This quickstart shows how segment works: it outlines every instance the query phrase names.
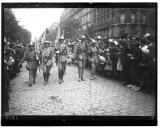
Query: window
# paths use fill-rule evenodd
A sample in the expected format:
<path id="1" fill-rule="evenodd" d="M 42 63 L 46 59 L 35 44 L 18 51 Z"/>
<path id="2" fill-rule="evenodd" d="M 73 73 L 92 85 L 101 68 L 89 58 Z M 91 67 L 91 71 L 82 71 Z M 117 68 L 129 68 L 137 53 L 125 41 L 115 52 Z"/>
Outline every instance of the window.
<path id="1" fill-rule="evenodd" d="M 145 24 L 145 23 L 146 18 L 144 14 L 142 17 L 142 23 Z"/>
<path id="2" fill-rule="evenodd" d="M 95 24 L 97 27 L 98 23 L 98 20 L 95 20 Z"/>
<path id="3" fill-rule="evenodd" d="M 112 23 L 115 24 L 115 16 L 113 14 L 112 19 Z"/>
<path id="4" fill-rule="evenodd" d="M 102 25 L 104 25 L 104 17 L 102 17 Z"/>
<path id="5" fill-rule="evenodd" d="M 149 23 L 152 24 L 153 18 L 151 14 L 150 16 Z"/>
<path id="6" fill-rule="evenodd" d="M 133 13 L 131 16 L 131 23 L 135 23 L 135 15 Z"/>
<path id="7" fill-rule="evenodd" d="M 104 19 L 100 18 L 100 25 L 102 25 L 103 20 Z"/>
<path id="8" fill-rule="evenodd" d="M 126 15 L 122 14 L 120 16 L 120 23 L 125 23 L 125 16 Z"/>
<path id="9" fill-rule="evenodd" d="M 82 19 L 84 25 L 85 21 L 85 17 L 82 17 L 83 21 Z"/>
<path id="10" fill-rule="evenodd" d="M 98 18 L 98 25 L 99 27 L 99 22 L 100 22 Z"/>

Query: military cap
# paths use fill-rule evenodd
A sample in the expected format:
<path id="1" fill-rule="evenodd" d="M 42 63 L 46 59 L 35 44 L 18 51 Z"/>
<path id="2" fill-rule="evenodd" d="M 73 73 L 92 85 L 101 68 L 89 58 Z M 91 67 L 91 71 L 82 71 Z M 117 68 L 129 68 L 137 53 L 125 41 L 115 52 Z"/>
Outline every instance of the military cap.
<path id="1" fill-rule="evenodd" d="M 109 39 L 109 42 L 113 42 L 113 39 Z"/>
<path id="2" fill-rule="evenodd" d="M 64 37 L 62 36 L 58 39 L 60 40 L 64 40 Z"/>
<path id="3" fill-rule="evenodd" d="M 118 45 L 120 43 L 115 40 L 113 41 L 115 45 Z"/>
<path id="4" fill-rule="evenodd" d="M 85 39 L 86 38 L 85 35 L 82 35 L 80 39 Z"/>
<path id="5" fill-rule="evenodd" d="M 137 38 L 134 36 L 133 35 L 132 40 L 135 40 Z"/>
<path id="6" fill-rule="evenodd" d="M 148 37 L 152 34 L 147 33 L 143 36 L 146 37 Z"/>
<path id="7" fill-rule="evenodd" d="M 102 39 L 101 36 L 97 36 L 97 39 L 101 40 Z"/>
<path id="8" fill-rule="evenodd" d="M 45 44 L 50 44 L 50 42 L 46 40 L 44 43 Z"/>
<path id="9" fill-rule="evenodd" d="M 12 44 L 8 41 L 8 42 L 5 43 L 8 45 Z"/>

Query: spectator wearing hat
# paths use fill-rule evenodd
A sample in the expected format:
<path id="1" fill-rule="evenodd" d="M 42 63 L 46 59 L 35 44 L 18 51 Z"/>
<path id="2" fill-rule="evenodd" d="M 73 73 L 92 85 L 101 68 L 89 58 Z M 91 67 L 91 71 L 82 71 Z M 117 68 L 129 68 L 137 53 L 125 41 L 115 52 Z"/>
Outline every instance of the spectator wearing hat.
<path id="1" fill-rule="evenodd" d="M 79 77 L 78 81 L 80 82 L 81 80 L 84 81 L 84 72 L 87 56 L 87 45 L 85 41 L 85 37 L 84 34 L 81 38 L 81 40 L 79 40 L 75 48 L 74 55 L 76 57 L 73 57 L 77 60 L 78 64 L 78 73 Z"/>
<path id="2" fill-rule="evenodd" d="M 110 40 L 110 45 L 109 43 L 110 47 L 110 53 L 112 64 L 112 74 L 113 78 L 116 78 L 117 76 L 117 64 L 118 60 L 117 53 L 118 52 L 116 46 L 114 42 L 114 40 Z"/>
<path id="3" fill-rule="evenodd" d="M 96 79 L 95 72 L 96 74 L 96 67 L 98 60 L 98 50 L 96 46 L 96 41 L 93 39 L 91 39 L 91 45 L 89 46 L 89 50 L 88 50 L 90 57 L 89 55 L 89 60 L 91 64 L 91 79 L 90 77 L 91 80 Z"/>
<path id="4" fill-rule="evenodd" d="M 4 48 L 4 53 L 3 68 L 3 84 L 1 84 L 2 94 L 2 115 L 4 115 L 6 111 L 7 113 L 9 110 L 9 102 L 8 104 L 9 97 L 8 92 L 9 86 L 9 82 L 10 78 L 8 68 L 8 56 L 6 56 L 7 54 L 6 53 L 7 51 L 5 50 L 9 48 L 5 47 Z"/>
<path id="5" fill-rule="evenodd" d="M 154 89 L 154 78 L 155 80 L 154 75 L 155 71 L 154 70 L 155 66 L 154 68 L 155 64 L 155 47 L 153 41 L 150 39 L 151 35 L 146 36 L 148 37 L 142 37 L 141 40 L 141 47 L 142 53 L 143 57 L 142 55 L 141 69 L 142 77 L 141 75 L 142 80 L 142 84 L 144 88 L 145 91 L 150 92 L 151 92 L 152 89 Z"/>
<path id="6" fill-rule="evenodd" d="M 156 59 L 156 55 L 155 50 L 156 52 L 155 44 L 155 40 L 153 36 L 151 35 L 147 38 L 148 40 L 148 48 L 150 52 L 149 57 L 150 55 L 150 61 L 149 68 L 150 74 L 149 72 L 150 76 L 149 77 L 150 81 L 149 82 L 151 85 L 152 86 L 151 89 L 155 89 L 155 80 L 156 82 L 155 73 L 155 69 Z"/>
<path id="7" fill-rule="evenodd" d="M 106 61 L 105 68 L 104 69 L 106 73 L 105 73 L 109 78 L 111 76 L 112 66 L 112 62 L 110 56 L 109 46 L 106 50 Z"/>
<path id="8" fill-rule="evenodd" d="M 97 72 L 103 75 L 105 75 L 104 72 L 105 64 L 106 60 L 105 56 L 106 58 L 106 45 L 102 40 L 101 36 L 97 36 L 96 40 L 97 38 L 97 42 L 95 43 L 97 43 L 98 55 L 98 61 L 96 69 L 97 69 Z"/>
<path id="9" fill-rule="evenodd" d="M 29 45 L 29 46 L 24 55 L 22 59 L 19 63 L 18 65 L 20 66 L 23 62 L 25 60 L 27 60 L 27 63 L 26 68 L 29 72 L 29 84 L 28 82 L 29 86 L 33 86 L 31 85 L 35 84 L 36 71 L 38 66 L 37 60 L 36 59 L 36 55 L 33 43 L 31 42 Z"/>
<path id="10" fill-rule="evenodd" d="M 48 84 L 48 80 L 50 75 L 50 71 L 52 66 L 52 61 L 53 53 L 51 48 L 50 47 L 50 42 L 49 41 L 45 41 L 44 43 L 44 47 L 41 51 L 42 59 L 43 75 L 44 79 L 44 85 L 47 85 Z"/>
<path id="11" fill-rule="evenodd" d="M 139 44 L 138 40 L 134 37 L 133 36 L 132 41 L 130 52 L 130 68 L 129 72 L 130 70 L 131 85 L 132 89 L 137 90 L 139 90 L 141 88 L 140 85 L 140 78 L 139 80 L 140 76 L 140 68 L 139 64 L 141 60 L 142 54 L 142 52 L 140 48 L 139 49 Z"/>
<path id="12" fill-rule="evenodd" d="M 122 59 L 123 55 L 122 57 L 122 52 L 124 49 L 123 45 L 119 43 L 117 46 L 117 55 L 118 59 L 117 64 L 117 76 L 118 80 L 121 80 L 122 78 L 122 69 L 123 71 Z"/>
<path id="13" fill-rule="evenodd" d="M 100 45 L 101 40 L 102 42 L 102 37 L 100 36 L 98 36 L 96 37 L 97 45 Z"/>
<path id="14" fill-rule="evenodd" d="M 63 77 L 65 72 L 67 60 L 68 59 L 68 55 L 69 51 L 68 53 L 68 48 L 66 44 L 64 42 L 64 37 L 61 36 L 59 39 L 59 43 L 57 48 L 58 58 L 58 69 L 59 83 L 60 85 L 63 81 L 64 83 Z"/>
<path id="15" fill-rule="evenodd" d="M 121 40 L 119 41 L 122 46 L 121 51 L 121 58 L 122 68 L 123 66 L 122 71 L 122 79 L 124 83 L 122 84 L 127 85 L 131 84 L 130 83 L 130 77 L 129 73 L 130 65 L 130 56 L 127 55 L 130 54 L 130 50 L 127 46 L 127 41 L 123 39 L 119 39 Z"/>

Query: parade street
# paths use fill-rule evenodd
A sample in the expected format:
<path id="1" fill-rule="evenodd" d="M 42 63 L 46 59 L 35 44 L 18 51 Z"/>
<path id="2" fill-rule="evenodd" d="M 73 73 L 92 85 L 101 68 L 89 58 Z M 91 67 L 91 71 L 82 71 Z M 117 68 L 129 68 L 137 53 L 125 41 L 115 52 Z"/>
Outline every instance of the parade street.
<path id="1" fill-rule="evenodd" d="M 21 71 L 15 78 L 10 81 L 9 104 L 9 115 L 98 115 L 107 116 L 111 115 L 118 116 L 154 116 L 155 108 L 155 100 L 153 96 L 143 92 L 133 90 L 115 81 L 104 78 L 98 75 L 96 80 L 90 80 L 90 74 L 89 70 L 85 70 L 84 76 L 85 81 L 78 82 L 78 71 L 76 66 L 67 66 L 66 72 L 64 76 L 64 82 L 61 84 L 58 83 L 58 75 L 57 66 L 55 65 L 52 67 L 48 85 L 44 86 L 43 81 L 43 75 L 42 71 L 37 70 L 36 84 L 31 87 L 29 87 L 27 83 L 28 81 L 28 73 L 25 67 L 27 63 L 23 63 L 23 68 L 22 66 Z"/>

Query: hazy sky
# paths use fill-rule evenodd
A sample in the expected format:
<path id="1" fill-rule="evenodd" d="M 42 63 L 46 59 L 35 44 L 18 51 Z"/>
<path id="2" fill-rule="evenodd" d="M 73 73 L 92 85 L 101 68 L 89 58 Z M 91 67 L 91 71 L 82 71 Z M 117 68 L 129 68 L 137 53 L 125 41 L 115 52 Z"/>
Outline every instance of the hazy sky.
<path id="1" fill-rule="evenodd" d="M 19 22 L 20 25 L 24 26 L 24 28 L 28 29 L 32 34 L 32 38 L 37 37 L 38 39 L 40 35 L 45 29 L 45 28 L 49 27 L 53 22 L 59 22 L 61 13 L 62 13 L 62 8 L 33 8 L 35 9 L 31 8 L 23 8 L 23 9 L 18 8 L 16 9 L 12 9 L 14 14 L 15 14 L 16 17 Z"/>

